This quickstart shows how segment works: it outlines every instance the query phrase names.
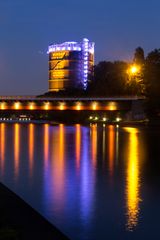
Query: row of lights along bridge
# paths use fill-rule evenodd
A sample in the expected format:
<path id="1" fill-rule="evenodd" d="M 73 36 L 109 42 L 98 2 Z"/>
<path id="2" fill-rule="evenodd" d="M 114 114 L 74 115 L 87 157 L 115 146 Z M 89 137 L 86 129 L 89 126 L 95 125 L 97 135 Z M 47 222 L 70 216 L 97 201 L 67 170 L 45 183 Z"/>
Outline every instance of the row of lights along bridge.
<path id="1" fill-rule="evenodd" d="M 117 103 L 115 102 L 109 102 L 105 104 L 101 104 L 97 102 L 93 102 L 86 104 L 81 103 L 83 102 L 77 102 L 70 104 L 65 103 L 67 102 L 59 102 L 56 104 L 54 104 L 50 102 L 49 101 L 37 104 L 38 103 L 32 102 L 26 103 L 22 103 L 17 101 L 17 102 L 10 103 L 6 102 L 0 102 L 0 110 L 12 110 L 10 109 L 17 110 L 111 110 L 109 111 L 116 110 L 117 108 Z"/>

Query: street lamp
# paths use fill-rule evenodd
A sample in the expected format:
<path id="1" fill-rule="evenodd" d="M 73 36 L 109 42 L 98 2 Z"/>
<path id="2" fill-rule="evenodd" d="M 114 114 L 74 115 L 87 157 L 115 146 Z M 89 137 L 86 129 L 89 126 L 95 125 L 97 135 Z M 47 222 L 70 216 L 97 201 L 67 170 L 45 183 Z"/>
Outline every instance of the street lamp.
<path id="1" fill-rule="evenodd" d="M 145 89 L 145 87 L 143 81 L 143 67 L 142 65 L 138 65 L 134 63 L 130 65 L 127 71 L 128 79 L 127 77 L 127 82 L 129 93 L 136 95 L 142 95 L 144 93 Z"/>
<path id="2" fill-rule="evenodd" d="M 135 65 L 131 65 L 129 69 L 129 73 L 132 75 L 134 75 L 138 73 L 139 73 L 140 69 L 140 67 L 134 64 Z"/>

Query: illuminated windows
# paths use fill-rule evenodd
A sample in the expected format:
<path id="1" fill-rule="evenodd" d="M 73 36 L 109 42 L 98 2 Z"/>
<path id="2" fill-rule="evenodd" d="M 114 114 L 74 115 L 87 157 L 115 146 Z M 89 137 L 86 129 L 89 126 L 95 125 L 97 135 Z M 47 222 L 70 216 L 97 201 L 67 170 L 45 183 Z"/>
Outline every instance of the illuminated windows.
<path id="1" fill-rule="evenodd" d="M 94 44 L 95 43 L 89 42 L 89 40 L 85 38 L 82 42 L 78 43 L 79 42 L 65 42 L 61 44 L 58 44 L 50 45 L 48 49 L 49 59 L 49 91 L 56 91 L 63 90 L 71 88 L 81 88 L 86 89 L 88 84 L 88 80 L 92 80 L 93 73 L 94 57 Z M 61 82 L 60 84 L 58 83 Z"/>

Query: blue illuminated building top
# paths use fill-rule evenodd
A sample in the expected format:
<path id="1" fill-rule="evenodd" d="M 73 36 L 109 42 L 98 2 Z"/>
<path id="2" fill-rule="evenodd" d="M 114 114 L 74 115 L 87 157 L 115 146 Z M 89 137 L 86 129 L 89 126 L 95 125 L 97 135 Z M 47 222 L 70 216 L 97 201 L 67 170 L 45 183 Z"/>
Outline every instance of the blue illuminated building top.
<path id="1" fill-rule="evenodd" d="M 62 50 L 67 51 L 65 50 L 74 51 L 83 51 L 84 47 L 84 44 L 83 43 L 87 40 L 89 43 L 88 47 L 88 51 L 93 54 L 94 54 L 94 44 L 93 42 L 89 42 L 89 40 L 85 38 L 84 37 L 83 42 L 77 43 L 79 42 L 69 41 L 71 42 L 66 42 L 59 44 L 54 44 L 49 46 L 48 49 L 48 53 L 53 52 L 60 51 L 64 51 Z"/>

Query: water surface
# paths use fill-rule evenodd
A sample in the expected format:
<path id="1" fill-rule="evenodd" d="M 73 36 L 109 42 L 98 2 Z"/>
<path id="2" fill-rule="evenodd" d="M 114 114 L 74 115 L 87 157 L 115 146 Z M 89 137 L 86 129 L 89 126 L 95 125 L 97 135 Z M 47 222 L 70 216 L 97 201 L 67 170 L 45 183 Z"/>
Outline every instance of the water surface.
<path id="1" fill-rule="evenodd" d="M 0 123 L 0 177 L 1 181 L 20 196 L 52 223 L 73 240 L 134 239 L 160 239 L 159 225 L 160 209 L 160 128 L 136 127 L 123 127 L 111 125 L 107 126 L 99 126 L 95 125 L 89 126 L 76 125 L 68 126 L 61 124 L 56 126 L 52 126 L 47 124 L 42 125 L 30 124 L 10 124 Z"/>

